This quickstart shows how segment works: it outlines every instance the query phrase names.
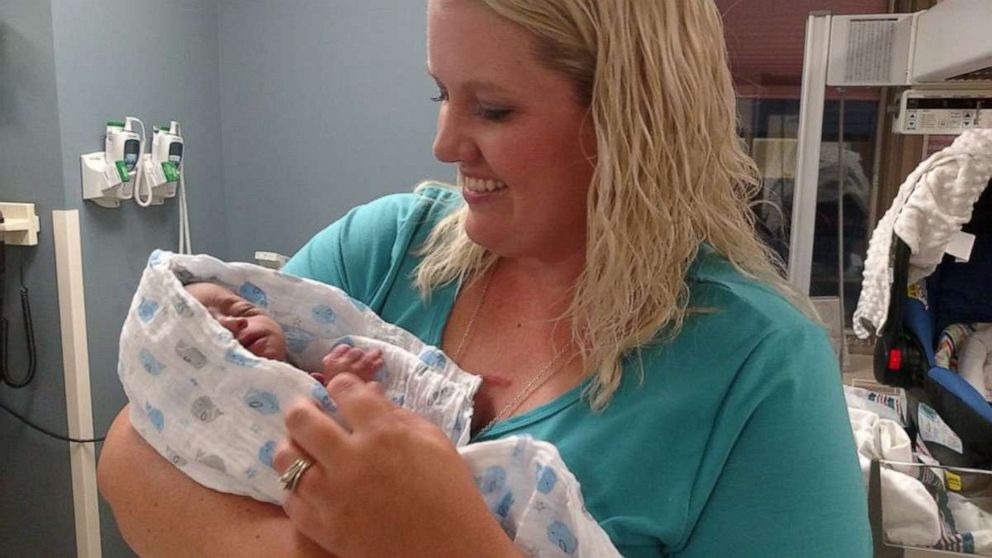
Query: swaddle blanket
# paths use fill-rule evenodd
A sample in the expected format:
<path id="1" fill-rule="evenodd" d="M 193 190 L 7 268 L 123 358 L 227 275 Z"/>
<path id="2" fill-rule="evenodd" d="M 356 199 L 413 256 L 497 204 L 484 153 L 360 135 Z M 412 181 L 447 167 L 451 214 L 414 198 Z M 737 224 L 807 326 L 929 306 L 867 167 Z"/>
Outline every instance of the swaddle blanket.
<path id="1" fill-rule="evenodd" d="M 885 323 L 888 310 L 892 277 L 890 254 L 893 230 L 911 249 L 908 285 L 933 272 L 939 263 L 950 240 L 971 218 L 973 206 L 992 177 L 992 129 L 976 129 L 964 132 L 950 146 L 926 159 L 910 174 L 901 186 L 893 203 L 875 228 L 869 242 L 861 292 L 853 320 L 854 331 L 861 339 L 880 333 Z"/>
<path id="2" fill-rule="evenodd" d="M 605 533 L 583 507 L 578 483 L 564 464 L 553 445 L 520 437 L 467 446 L 473 397 L 482 379 L 458 369 L 443 353 L 400 328 L 382 320 L 361 303 L 334 287 L 248 264 L 223 262 L 208 256 L 182 256 L 158 250 L 150 256 L 122 330 L 118 374 L 131 404 L 130 419 L 137 432 L 159 453 L 199 483 L 210 488 L 278 504 L 286 498 L 271 462 L 278 441 L 287 437 L 282 412 L 293 399 L 311 397 L 330 416 L 343 423 L 324 387 L 302 370 L 321 370 L 321 359 L 337 342 L 382 350 L 385 364 L 375 375 L 392 401 L 421 415 L 446 433 L 466 460 L 493 514 L 521 549 L 542 556 L 619 556 Z M 291 364 L 257 357 L 239 344 L 183 286 L 196 280 L 221 284 L 267 312 L 283 328 Z"/>

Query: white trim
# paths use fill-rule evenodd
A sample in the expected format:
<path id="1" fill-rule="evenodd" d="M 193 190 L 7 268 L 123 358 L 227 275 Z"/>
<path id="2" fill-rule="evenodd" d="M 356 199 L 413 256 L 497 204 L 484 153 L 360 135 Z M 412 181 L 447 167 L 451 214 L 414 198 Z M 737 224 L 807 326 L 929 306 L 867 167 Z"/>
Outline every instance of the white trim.
<path id="1" fill-rule="evenodd" d="M 57 210 L 52 212 L 58 286 L 58 296 L 69 437 L 93 438 L 92 402 L 91 398 L 80 234 L 78 210 Z M 96 471 L 96 460 L 94 443 L 70 443 L 69 450 L 73 492 L 77 554 L 78 558 L 97 558 L 102 557 Z"/>
<path id="2" fill-rule="evenodd" d="M 819 163 L 828 61 L 831 15 L 823 12 L 812 12 L 807 20 L 798 137 L 797 166 L 791 217 L 791 231 L 788 272 L 790 285 L 801 294 L 808 294 L 810 286 L 819 168 Z"/>

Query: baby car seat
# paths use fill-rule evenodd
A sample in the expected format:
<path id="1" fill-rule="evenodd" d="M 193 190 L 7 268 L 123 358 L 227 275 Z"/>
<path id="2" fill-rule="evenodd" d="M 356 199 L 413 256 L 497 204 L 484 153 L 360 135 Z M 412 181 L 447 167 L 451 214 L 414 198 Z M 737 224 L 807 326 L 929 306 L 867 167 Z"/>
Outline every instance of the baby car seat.
<path id="1" fill-rule="evenodd" d="M 936 443 L 923 437 L 930 454 L 944 465 L 984 468 L 992 467 L 992 407 L 983 395 L 954 371 L 935 365 L 935 354 L 939 333 L 948 325 L 958 323 L 992 322 L 992 186 L 985 189 L 974 206 L 971 221 L 961 229 L 976 236 L 969 262 L 959 262 L 947 254 L 923 285 L 907 285 L 910 248 L 896 236 L 893 243 L 893 279 L 886 323 L 876 343 L 874 358 L 874 372 L 877 382 L 906 388 L 912 427 L 918 430 L 931 428 L 934 418 L 930 409 L 960 438 L 960 442 L 945 440 L 946 444 Z"/>

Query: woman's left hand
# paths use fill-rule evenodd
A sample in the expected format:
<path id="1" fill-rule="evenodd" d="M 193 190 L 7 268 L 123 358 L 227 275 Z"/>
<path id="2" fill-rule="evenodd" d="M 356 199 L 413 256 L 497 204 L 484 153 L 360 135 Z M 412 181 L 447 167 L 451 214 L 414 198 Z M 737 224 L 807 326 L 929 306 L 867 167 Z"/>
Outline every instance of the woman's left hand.
<path id="1" fill-rule="evenodd" d="M 421 417 L 386 400 L 375 383 L 366 383 L 352 374 L 341 374 L 332 379 L 326 389 L 351 429 L 350 433 L 310 402 L 301 402 L 288 410 L 285 418 L 291 441 L 275 455 L 275 470 L 283 472 L 300 456 L 307 456 L 314 464 L 303 473 L 295 490 L 288 497 L 283 507 L 300 532 L 331 553 L 343 557 L 373 557 L 518 556 L 512 544 L 487 509 L 462 458 L 442 431 Z"/>

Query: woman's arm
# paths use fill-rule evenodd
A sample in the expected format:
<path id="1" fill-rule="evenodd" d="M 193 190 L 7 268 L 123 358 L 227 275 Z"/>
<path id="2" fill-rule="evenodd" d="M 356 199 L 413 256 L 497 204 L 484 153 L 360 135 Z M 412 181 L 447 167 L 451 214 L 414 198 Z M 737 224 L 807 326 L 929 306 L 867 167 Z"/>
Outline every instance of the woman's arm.
<path id="1" fill-rule="evenodd" d="M 141 556 L 205 556 L 209 555 L 252 556 L 328 556 L 323 550 L 298 533 L 281 508 L 244 497 L 217 492 L 201 486 L 174 467 L 143 440 L 131 426 L 126 405 L 112 424 L 101 453 L 98 468 L 99 489 L 110 505 L 125 541 Z"/>

